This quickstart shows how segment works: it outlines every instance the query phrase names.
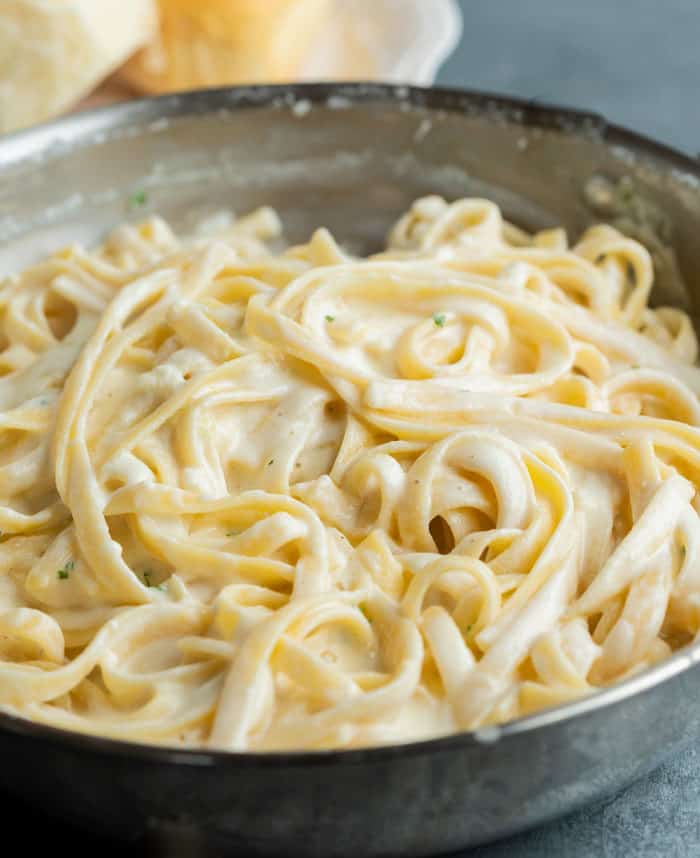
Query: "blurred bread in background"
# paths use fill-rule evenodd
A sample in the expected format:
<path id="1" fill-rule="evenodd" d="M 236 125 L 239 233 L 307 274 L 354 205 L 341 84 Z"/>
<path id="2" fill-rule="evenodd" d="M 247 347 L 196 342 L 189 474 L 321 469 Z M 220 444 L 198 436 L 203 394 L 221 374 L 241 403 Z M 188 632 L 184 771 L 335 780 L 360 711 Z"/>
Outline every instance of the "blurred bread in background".
<path id="1" fill-rule="evenodd" d="M 299 80 L 382 80 L 430 84 L 440 61 L 448 54 L 459 35 L 460 19 L 453 0 L 207 0 L 0 0 L 0 134 L 35 124 L 69 110 L 106 105 L 147 94 L 233 84 L 289 82 Z"/>
<path id="2" fill-rule="evenodd" d="M 0 133 L 18 129 L 53 116 L 77 102 L 140 47 L 155 37 L 157 30 L 155 0 L 0 0 Z"/>
<path id="3" fill-rule="evenodd" d="M 153 41 L 126 64 L 117 76 L 142 92 L 155 93 L 234 83 L 265 82 L 286 82 L 298 77 L 315 39 L 326 22 L 333 3 L 328 0 L 157 0 L 161 29 Z"/>

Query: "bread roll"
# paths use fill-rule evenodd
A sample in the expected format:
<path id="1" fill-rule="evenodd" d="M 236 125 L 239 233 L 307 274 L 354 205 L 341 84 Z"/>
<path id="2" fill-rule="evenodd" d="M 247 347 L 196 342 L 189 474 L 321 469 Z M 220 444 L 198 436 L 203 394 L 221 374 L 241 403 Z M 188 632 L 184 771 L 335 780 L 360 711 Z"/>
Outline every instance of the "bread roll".
<path id="1" fill-rule="evenodd" d="M 245 82 L 281 82 L 297 77 L 333 4 L 328 0 L 158 0 L 160 16 L 160 35 L 127 63 L 119 75 L 140 91 L 153 93 Z"/>
<path id="2" fill-rule="evenodd" d="M 0 0 L 0 132 L 7 132 L 47 119 L 77 102 L 133 52 L 154 37 L 157 22 L 154 0 Z"/>

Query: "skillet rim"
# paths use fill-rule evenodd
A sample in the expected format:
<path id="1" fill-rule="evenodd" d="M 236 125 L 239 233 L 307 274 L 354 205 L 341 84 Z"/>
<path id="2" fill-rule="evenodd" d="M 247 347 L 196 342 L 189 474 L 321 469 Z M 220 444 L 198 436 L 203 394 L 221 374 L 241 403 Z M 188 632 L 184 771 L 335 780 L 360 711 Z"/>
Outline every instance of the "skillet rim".
<path id="1" fill-rule="evenodd" d="M 375 83 L 358 81 L 222 87 L 145 98 L 86 111 L 0 137 L 0 179 L 3 171 L 43 156 L 59 160 L 64 151 L 96 145 L 102 134 L 188 116 L 204 116 L 218 112 L 272 107 L 291 110 L 300 102 L 341 111 L 384 104 L 396 109 L 447 113 L 560 132 L 567 136 L 592 135 L 609 148 L 620 147 L 646 157 L 675 172 L 676 180 L 688 174 L 696 184 L 700 200 L 700 161 L 672 147 L 609 121 L 597 113 L 477 90 Z M 414 742 L 363 748 L 250 752 L 156 745 L 111 738 L 55 727 L 0 711 L 0 731 L 102 756 L 198 767 L 233 766 L 247 768 L 318 765 L 361 765 L 401 757 L 443 753 L 471 745 L 496 747 L 500 741 L 602 711 L 649 691 L 693 669 L 700 661 L 700 649 L 691 644 L 654 666 L 634 676 L 582 698 L 501 724 Z"/>

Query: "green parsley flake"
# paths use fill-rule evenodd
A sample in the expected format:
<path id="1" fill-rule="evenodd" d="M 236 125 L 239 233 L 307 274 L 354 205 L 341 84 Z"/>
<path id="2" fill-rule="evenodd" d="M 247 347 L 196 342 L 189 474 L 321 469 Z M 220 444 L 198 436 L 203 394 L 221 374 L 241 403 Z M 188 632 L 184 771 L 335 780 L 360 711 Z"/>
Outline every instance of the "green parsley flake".
<path id="1" fill-rule="evenodd" d="M 138 190 L 133 193 L 128 199 L 128 204 L 130 208 L 137 208 L 142 206 L 146 204 L 148 200 L 147 194 L 145 190 Z"/>
<path id="2" fill-rule="evenodd" d="M 166 587 L 165 583 L 156 584 L 152 582 L 151 578 L 154 573 L 151 569 L 146 569 L 142 574 L 145 583 L 147 587 L 157 589 L 164 592 L 166 591 Z"/>
<path id="3" fill-rule="evenodd" d="M 226 533 L 226 537 L 230 538 L 234 537 L 240 534 L 240 531 L 234 530 L 228 530 Z"/>
<path id="4" fill-rule="evenodd" d="M 268 461 L 267 465 L 270 466 L 273 464 L 274 464 L 274 458 Z"/>
<path id="5" fill-rule="evenodd" d="M 334 322 L 335 320 L 335 316 L 329 315 L 325 315 L 325 320 L 330 323 Z"/>
<path id="6" fill-rule="evenodd" d="M 435 325 L 439 327 L 443 327 L 446 321 L 446 317 L 444 313 L 435 313 L 432 318 Z"/>
<path id="7" fill-rule="evenodd" d="M 69 560 L 61 569 L 57 570 L 57 577 L 61 580 L 65 580 L 69 578 L 70 572 L 75 568 L 75 563 L 73 560 Z"/>

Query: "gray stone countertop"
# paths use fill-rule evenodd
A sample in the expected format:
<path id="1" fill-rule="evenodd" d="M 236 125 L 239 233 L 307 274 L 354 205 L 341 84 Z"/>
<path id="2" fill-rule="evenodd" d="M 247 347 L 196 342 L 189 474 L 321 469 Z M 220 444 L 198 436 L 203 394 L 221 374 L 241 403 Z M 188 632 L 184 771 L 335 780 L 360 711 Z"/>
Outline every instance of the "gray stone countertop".
<path id="1" fill-rule="evenodd" d="M 459 0 L 465 22 L 461 43 L 440 70 L 436 83 L 508 94 L 600 112 L 609 120 L 649 135 L 696 156 L 700 150 L 700 4 L 697 0 L 511 0 Z"/>
<path id="2" fill-rule="evenodd" d="M 700 0 L 476 0 L 461 0 L 464 22 L 463 39 L 438 76 L 437 83 L 519 96 L 598 112 L 612 121 L 653 137 L 695 156 L 700 150 Z M 686 858 L 700 855 L 700 742 L 647 778 L 596 808 L 585 809 L 534 831 L 464 853 L 464 858 Z"/>

